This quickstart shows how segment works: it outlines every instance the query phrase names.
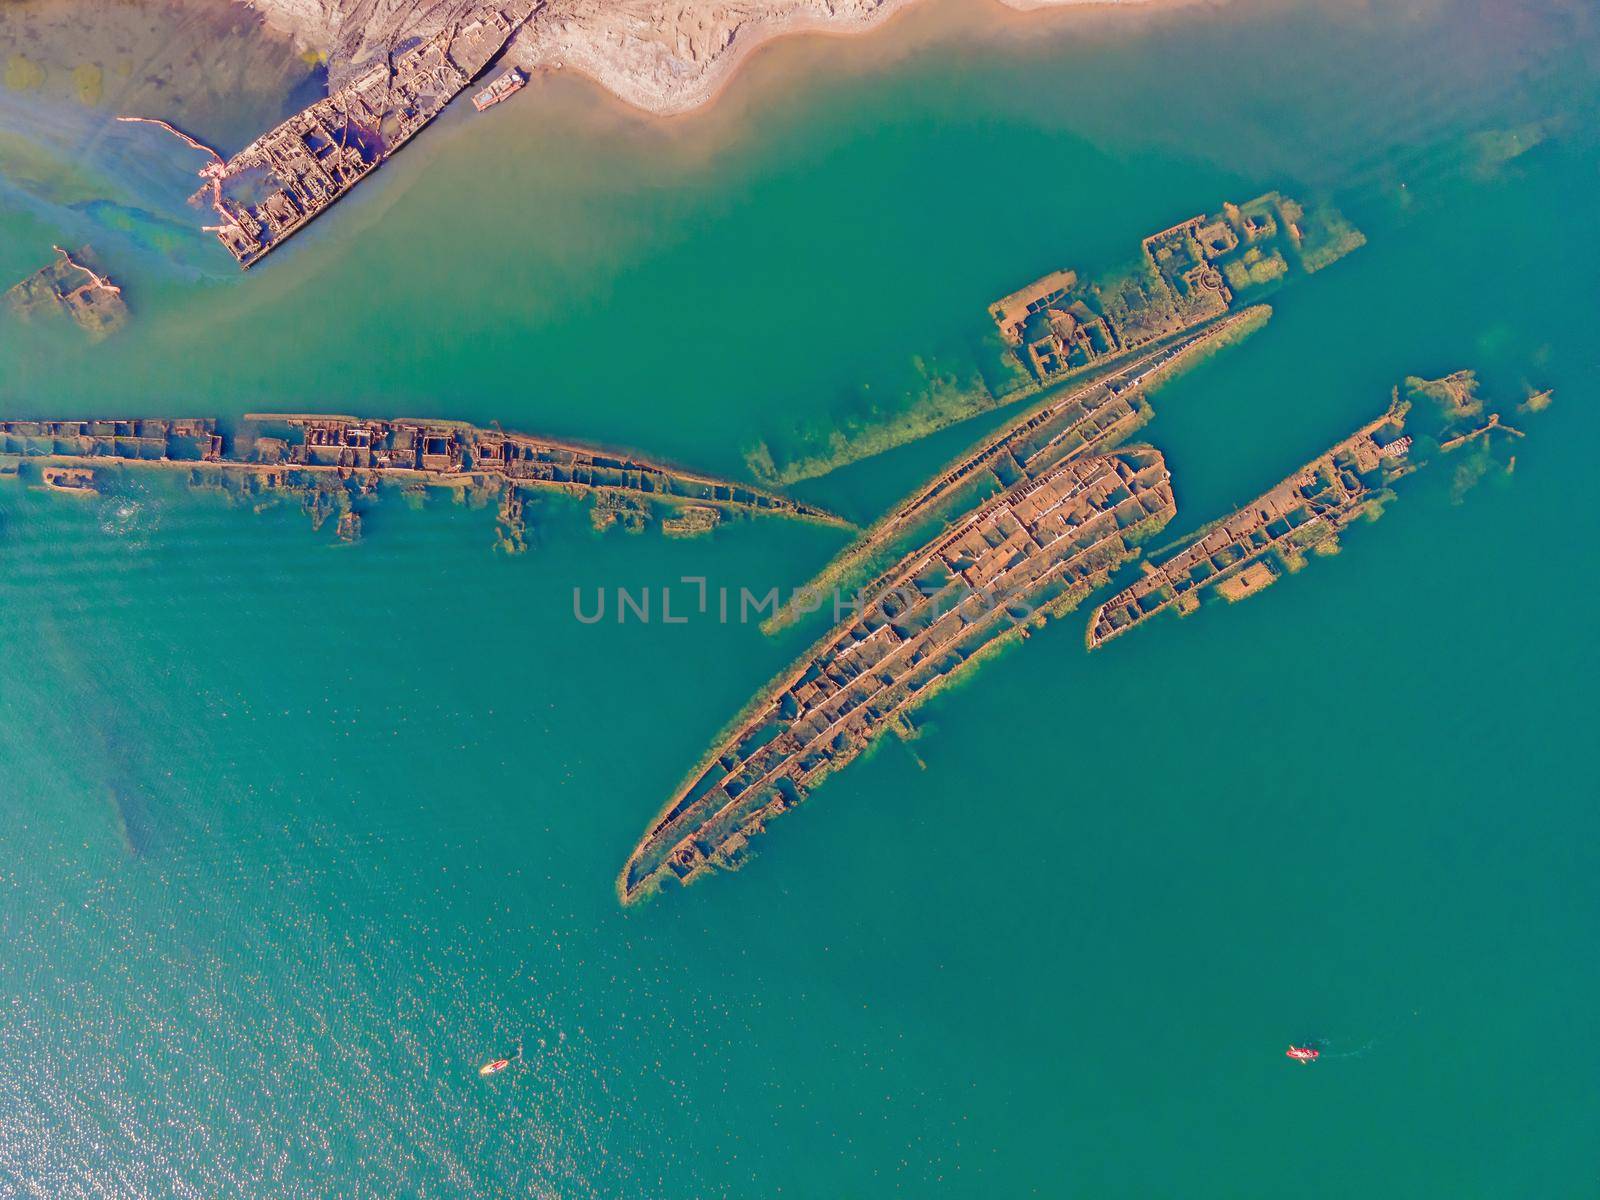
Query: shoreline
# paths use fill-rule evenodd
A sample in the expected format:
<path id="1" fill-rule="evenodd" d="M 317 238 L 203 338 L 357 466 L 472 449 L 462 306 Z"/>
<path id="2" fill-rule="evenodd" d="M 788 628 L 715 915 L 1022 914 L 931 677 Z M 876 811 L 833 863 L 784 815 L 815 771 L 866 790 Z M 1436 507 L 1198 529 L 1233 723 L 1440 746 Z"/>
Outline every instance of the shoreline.
<path id="1" fill-rule="evenodd" d="M 693 82 L 677 88 L 652 86 L 636 72 L 569 51 L 565 59 L 536 43 L 531 53 L 525 42 L 527 32 L 512 43 L 507 60 L 530 71 L 564 72 L 584 77 L 630 110 L 661 120 L 696 115 L 718 103 L 754 56 L 787 42 L 811 37 L 821 40 L 852 40 L 887 29 L 910 11 L 932 7 L 930 0 L 883 0 L 876 7 L 853 16 L 833 17 L 810 11 L 741 26 L 726 47 L 710 58 L 702 72 Z M 997 16 L 1030 18 L 1047 13 L 1075 13 L 1165 9 L 1195 3 L 1199 0 L 983 0 Z"/>
<path id="2" fill-rule="evenodd" d="M 547 9 L 538 12 L 505 52 L 503 62 L 533 72 L 583 76 L 627 108 L 655 118 L 683 117 L 713 106 L 756 52 L 805 36 L 852 39 L 883 29 L 909 10 L 931 7 L 927 0 L 863 0 L 826 6 L 816 0 L 776 0 L 769 14 L 748 16 L 717 9 L 643 7 Z M 233 0 L 259 15 L 267 29 L 292 36 L 299 44 L 329 56 L 334 73 L 356 65 L 408 33 L 427 33 L 450 18 L 459 4 L 434 0 L 411 0 L 397 11 L 354 30 L 338 26 L 323 11 L 327 0 Z M 1032 27 L 1046 13 L 1150 13 L 1195 5 L 1201 0 L 985 0 L 985 6 L 997 20 L 1023 19 Z"/>

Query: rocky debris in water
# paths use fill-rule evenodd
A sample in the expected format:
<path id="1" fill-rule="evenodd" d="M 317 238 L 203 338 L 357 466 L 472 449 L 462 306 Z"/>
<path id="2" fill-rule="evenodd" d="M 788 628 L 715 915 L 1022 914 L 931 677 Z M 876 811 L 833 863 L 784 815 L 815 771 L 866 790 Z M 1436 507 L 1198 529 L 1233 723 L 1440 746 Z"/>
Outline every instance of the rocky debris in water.
<path id="1" fill-rule="evenodd" d="M 596 498 L 591 514 L 592 524 L 597 531 L 602 531 L 614 525 L 619 525 L 630 533 L 640 533 L 647 527 L 652 508 L 648 501 L 612 492 L 601 492 Z"/>
<path id="2" fill-rule="evenodd" d="M 675 515 L 666 517 L 662 521 L 662 532 L 668 536 L 679 537 L 690 537 L 703 535 L 711 532 L 720 521 L 720 515 L 716 509 L 703 506 L 687 506 Z"/>
<path id="3" fill-rule="evenodd" d="M 497 516 L 495 548 L 509 554 L 522 554 L 527 548 L 526 532 L 525 502 L 521 493 L 515 486 L 507 486 Z"/>
<path id="4" fill-rule="evenodd" d="M 336 527 L 336 535 L 340 541 L 347 543 L 355 543 L 360 541 L 362 534 L 362 521 L 361 514 L 352 508 L 340 514 Z"/>
<path id="5" fill-rule="evenodd" d="M 4 299 L 11 310 L 21 320 L 30 320 L 37 316 L 67 315 L 94 340 L 98 341 L 122 328 L 128 320 L 128 309 L 119 286 L 92 266 L 94 260 L 89 247 L 82 247 L 74 255 L 56 245 L 57 259 L 6 291 Z"/>
<path id="6" fill-rule="evenodd" d="M 55 467 L 46 467 L 41 470 L 40 476 L 42 484 L 49 489 L 73 494 L 88 495 L 97 494 L 94 471 L 88 469 Z"/>

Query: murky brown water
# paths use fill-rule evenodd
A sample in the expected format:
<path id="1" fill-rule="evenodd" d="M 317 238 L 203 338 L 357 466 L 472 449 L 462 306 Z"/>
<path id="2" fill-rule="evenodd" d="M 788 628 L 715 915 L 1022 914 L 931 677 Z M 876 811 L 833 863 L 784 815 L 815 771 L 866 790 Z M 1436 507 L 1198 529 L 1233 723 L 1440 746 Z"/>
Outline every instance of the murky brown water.
<path id="1" fill-rule="evenodd" d="M 247 134 L 263 105 L 279 108 L 282 97 L 300 88 L 313 65 L 298 56 L 288 39 L 268 31 L 254 14 L 229 0 L 181 0 L 165 3 L 94 0 L 9 0 L 0 6 L 0 57 L 3 61 L 5 91 L 11 100 L 73 101 L 90 110 L 135 113 L 154 112 L 222 143 Z"/>

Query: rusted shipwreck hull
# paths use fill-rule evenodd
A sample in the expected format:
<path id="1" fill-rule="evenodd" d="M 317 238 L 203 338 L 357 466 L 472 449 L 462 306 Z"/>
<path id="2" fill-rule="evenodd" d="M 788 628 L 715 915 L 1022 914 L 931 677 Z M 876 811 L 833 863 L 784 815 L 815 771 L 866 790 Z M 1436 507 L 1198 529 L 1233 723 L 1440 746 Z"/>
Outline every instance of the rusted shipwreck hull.
<path id="1" fill-rule="evenodd" d="M 528 487 L 548 486 L 572 491 L 617 490 L 667 502 L 703 504 L 790 516 L 837 525 L 847 524 L 828 511 L 750 486 L 661 465 L 623 452 L 609 451 L 527 434 L 479 428 L 462 422 L 414 419 L 375 421 L 352 417 L 303 414 L 252 414 L 245 419 L 247 450 L 259 461 L 273 460 L 313 468 L 444 477 L 482 477 Z M 292 432 L 289 439 L 272 438 L 267 432 L 281 427 Z"/>
<path id="2" fill-rule="evenodd" d="M 508 0 L 503 4 L 481 6 L 440 32 L 370 66 L 344 86 L 264 134 L 220 166 L 202 170 L 219 223 L 211 229 L 243 269 L 247 269 L 331 206 L 431 121 L 492 62 L 524 22 L 534 6 L 530 0 Z"/>
<path id="3" fill-rule="evenodd" d="M 894 547 L 958 507 L 975 505 L 982 490 L 1012 486 L 1072 457 L 1109 450 L 1134 434 L 1154 416 L 1146 392 L 1170 373 L 1239 333 L 1266 322 L 1272 309 L 1256 304 L 1143 350 L 1109 373 L 1052 395 L 1016 414 L 1011 421 L 954 461 L 870 527 L 768 623 L 769 631 L 790 623 L 815 606 L 826 587 L 857 578 L 871 560 L 881 561 Z"/>
<path id="4" fill-rule="evenodd" d="M 1070 610 L 1135 553 L 1136 542 L 1170 520 L 1176 508 L 1164 458 L 1153 448 L 1138 447 L 1111 454 L 1070 459 L 1007 489 L 881 577 L 858 616 L 841 624 L 758 698 L 753 711 L 674 795 L 627 862 L 617 882 L 625 904 L 650 893 L 666 879 L 691 880 L 713 866 L 736 866 L 748 840 L 771 818 L 798 804 L 813 786 L 844 765 L 987 650 L 1024 630 L 1037 616 Z"/>
<path id="5" fill-rule="evenodd" d="M 99 340 L 123 327 L 129 316 L 121 287 L 96 269 L 90 247 L 81 247 L 75 254 L 54 245 L 56 259 L 6 291 L 2 300 L 13 313 L 26 321 L 39 314 L 66 314 L 94 340 Z"/>
<path id="6" fill-rule="evenodd" d="M 1232 602 L 1261 591 L 1277 579 L 1279 568 L 1296 569 L 1308 551 L 1331 548 L 1340 532 L 1384 495 L 1384 488 L 1407 471 L 1412 439 L 1404 433 L 1407 403 L 1398 401 L 1381 417 L 1362 427 L 1253 501 L 1198 534 L 1192 542 L 1157 565 L 1147 565 L 1144 576 L 1093 610 L 1085 640 L 1091 650 L 1171 607 L 1184 614 L 1199 607 L 1201 591 L 1210 588 Z"/>
<path id="7" fill-rule="evenodd" d="M 105 464 L 129 462 L 194 461 L 217 461 L 223 455 L 223 440 L 212 418 L 112 418 L 86 419 L 0 420 L 0 453 L 60 461 L 97 459 Z"/>
<path id="8" fill-rule="evenodd" d="M 521 525 L 521 494 L 528 489 L 555 489 L 578 495 L 664 503 L 695 514 L 684 522 L 698 532 L 710 527 L 717 512 L 740 511 L 842 525 L 847 523 L 827 511 L 739 483 L 670 467 L 628 454 L 457 422 L 414 419 L 378 420 L 311 414 L 256 414 L 245 417 L 229 435 L 211 418 L 0 421 L 0 455 L 47 464 L 91 468 L 159 468 L 187 470 L 197 484 L 243 476 L 264 490 L 315 487 L 341 498 L 368 493 L 382 483 L 496 491 L 506 498 L 501 517 Z M 350 512 L 347 498 L 338 510 Z"/>

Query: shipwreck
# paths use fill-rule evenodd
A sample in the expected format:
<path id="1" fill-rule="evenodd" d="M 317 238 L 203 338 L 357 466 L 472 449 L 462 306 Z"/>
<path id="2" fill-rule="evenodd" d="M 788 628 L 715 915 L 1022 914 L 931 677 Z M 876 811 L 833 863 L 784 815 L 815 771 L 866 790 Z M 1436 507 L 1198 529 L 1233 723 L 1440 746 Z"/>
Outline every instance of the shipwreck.
<path id="1" fill-rule="evenodd" d="M 376 420 L 321 414 L 252 414 L 225 433 L 215 418 L 144 418 L 0 421 L 0 456 L 15 468 L 70 469 L 88 476 L 138 470 L 182 472 L 194 487 L 230 490 L 239 497 L 299 496 L 317 527 L 331 517 L 344 540 L 359 538 L 362 506 L 385 485 L 408 491 L 442 489 L 485 502 L 499 497 L 500 547 L 514 552 L 525 545 L 524 496 L 532 490 L 555 490 L 593 500 L 599 526 L 623 516 L 640 528 L 657 502 L 673 513 L 663 522 L 667 533 L 680 536 L 707 532 L 729 513 L 772 515 L 841 526 L 848 524 L 828 511 L 742 484 L 655 463 L 630 454 L 453 421 L 414 419 Z"/>
<path id="2" fill-rule="evenodd" d="M 768 820 L 794 807 L 827 775 L 845 765 L 945 684 L 1039 620 L 1070 610 L 1135 554 L 1138 542 L 1170 521 L 1176 509 L 1164 457 L 1147 446 L 1071 460 L 1014 484 L 879 579 L 856 617 L 845 622 L 759 696 L 751 714 L 713 751 L 669 802 L 623 868 L 617 887 L 624 904 L 648 894 L 667 878 L 688 882 L 714 866 L 737 867 L 748 841 Z"/>
<path id="3" fill-rule="evenodd" d="M 195 197 L 206 197 L 218 220 L 208 228 L 244 270 L 249 268 L 342 198 L 433 120 L 497 58 L 536 8 L 535 0 L 509 0 L 504 4 L 479 6 L 429 38 L 414 38 L 359 72 L 350 81 L 267 132 L 228 159 L 164 121 L 128 116 L 118 119 L 151 124 L 169 131 L 211 159 L 198 173 L 204 184 Z"/>
<path id="4" fill-rule="evenodd" d="M 11 311 L 22 320 L 30 320 L 36 316 L 66 315 L 94 340 L 98 341 L 123 327 L 128 319 L 128 309 L 120 286 L 92 266 L 94 260 L 89 247 L 80 248 L 75 254 L 55 245 L 56 259 L 8 290 L 4 298 Z"/>
<path id="5" fill-rule="evenodd" d="M 1308 552 L 1331 553 L 1342 530 L 1360 516 L 1376 514 L 1389 495 L 1388 486 L 1410 471 L 1411 437 L 1404 432 L 1409 402 L 1396 401 L 1382 417 L 1362 427 L 1256 499 L 1204 531 L 1177 553 L 1155 565 L 1146 563 L 1143 577 L 1099 606 L 1091 615 L 1085 644 L 1092 650 L 1171 607 L 1184 614 L 1199 608 L 1201 592 L 1210 588 L 1229 601 L 1242 600 L 1275 582 L 1282 570 L 1298 570 Z"/>

